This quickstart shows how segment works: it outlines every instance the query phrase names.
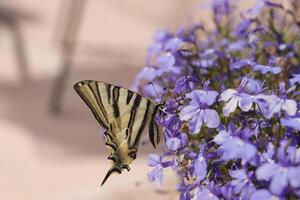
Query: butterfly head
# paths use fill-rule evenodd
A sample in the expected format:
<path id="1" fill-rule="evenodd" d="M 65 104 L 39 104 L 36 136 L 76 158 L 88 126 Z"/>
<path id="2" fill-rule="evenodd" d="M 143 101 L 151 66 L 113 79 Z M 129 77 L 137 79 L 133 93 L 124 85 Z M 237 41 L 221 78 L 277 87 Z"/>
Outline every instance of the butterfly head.
<path id="1" fill-rule="evenodd" d="M 127 145 L 127 141 L 126 144 L 124 143 L 112 154 L 107 158 L 113 161 L 113 165 L 112 166 L 108 171 L 106 175 L 101 184 L 101 186 L 104 184 L 111 174 L 116 172 L 120 174 L 122 173 L 122 171 L 126 169 L 128 171 L 130 171 L 130 165 L 132 162 L 132 161 L 136 159 L 136 155 L 137 151 L 135 148 L 131 148 Z"/>

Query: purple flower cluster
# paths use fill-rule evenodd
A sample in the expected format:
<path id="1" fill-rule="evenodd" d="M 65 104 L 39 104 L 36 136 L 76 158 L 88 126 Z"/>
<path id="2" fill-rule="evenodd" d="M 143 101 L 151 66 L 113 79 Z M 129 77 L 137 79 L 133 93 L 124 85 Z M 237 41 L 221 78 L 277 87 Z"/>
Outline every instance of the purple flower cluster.
<path id="1" fill-rule="evenodd" d="M 212 21 L 215 26 L 209 29 L 203 23 L 195 23 L 182 27 L 175 33 L 160 31 L 155 35 L 154 44 L 149 47 L 145 66 L 138 75 L 134 84 L 134 88 L 150 98 L 166 103 L 157 121 L 163 129 L 164 145 L 162 155 L 149 155 L 149 166 L 153 168 L 149 174 L 149 179 L 159 185 L 163 183 L 164 170 L 171 169 L 178 174 L 179 180 L 177 188 L 181 200 L 196 199 L 252 199 L 300 199 L 300 52 L 300 1 L 294 0 L 281 1 L 271 0 L 258 0 L 256 6 L 236 16 L 236 0 L 212 0 Z M 154 83 L 156 90 L 148 85 L 149 81 Z"/>

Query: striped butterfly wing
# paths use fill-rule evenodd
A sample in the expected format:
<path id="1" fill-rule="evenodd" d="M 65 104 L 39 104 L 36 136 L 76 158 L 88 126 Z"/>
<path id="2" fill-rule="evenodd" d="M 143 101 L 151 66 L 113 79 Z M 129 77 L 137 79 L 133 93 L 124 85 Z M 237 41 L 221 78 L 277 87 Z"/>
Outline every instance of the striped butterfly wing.
<path id="1" fill-rule="evenodd" d="M 150 119 L 150 139 L 154 147 L 159 141 L 159 136 L 153 134 L 158 134 L 157 129 L 157 125 L 153 123 L 157 107 L 153 102 L 127 89 L 97 81 L 88 80 L 75 83 L 74 88 L 76 91 L 92 111 L 96 119 L 105 130 L 106 141 L 105 143 L 111 150 L 111 155 L 107 158 L 113 161 L 113 165 L 107 173 L 102 183 L 102 186 L 109 176 L 114 172 L 121 173 L 123 169 L 131 170 L 129 166 L 136 156 L 140 139 L 143 131 Z"/>

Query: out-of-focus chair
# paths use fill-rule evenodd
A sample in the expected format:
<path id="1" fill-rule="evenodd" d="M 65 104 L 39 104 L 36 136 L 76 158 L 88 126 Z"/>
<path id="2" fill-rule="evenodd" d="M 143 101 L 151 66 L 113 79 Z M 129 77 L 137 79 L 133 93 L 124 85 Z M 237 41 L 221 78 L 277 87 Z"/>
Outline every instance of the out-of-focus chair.
<path id="1" fill-rule="evenodd" d="M 87 0 L 68 0 L 66 1 L 62 1 L 62 7 L 61 5 L 58 18 L 58 22 L 63 21 L 63 26 L 58 28 L 62 28 L 62 33 L 60 41 L 61 55 L 62 53 L 61 71 L 57 76 L 54 83 L 51 96 L 50 103 L 50 112 L 55 114 L 61 112 L 61 103 L 64 93 L 66 85 L 70 72 L 72 66 L 72 62 L 73 56 L 77 41 L 77 36 L 80 29 L 82 18 L 84 12 L 84 8 Z"/>
<path id="2" fill-rule="evenodd" d="M 5 6 L 0 4 L 0 25 L 1 27 L 9 29 L 12 35 L 14 48 L 17 64 L 21 73 L 22 78 L 25 82 L 29 80 L 29 74 L 28 63 L 26 55 L 26 51 L 24 37 L 22 33 L 21 22 L 25 20 L 32 20 L 33 16 L 27 13 L 21 11 L 11 6 Z"/>

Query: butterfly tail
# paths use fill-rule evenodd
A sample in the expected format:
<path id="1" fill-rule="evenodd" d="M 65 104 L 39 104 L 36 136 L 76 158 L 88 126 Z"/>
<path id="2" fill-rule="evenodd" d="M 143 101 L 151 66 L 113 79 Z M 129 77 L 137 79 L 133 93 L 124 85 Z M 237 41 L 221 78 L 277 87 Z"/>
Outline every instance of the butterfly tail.
<path id="1" fill-rule="evenodd" d="M 104 184 L 110 176 L 112 173 L 116 172 L 120 174 L 121 174 L 121 168 L 117 166 L 114 166 L 110 169 L 109 169 L 101 184 L 102 187 Z"/>

